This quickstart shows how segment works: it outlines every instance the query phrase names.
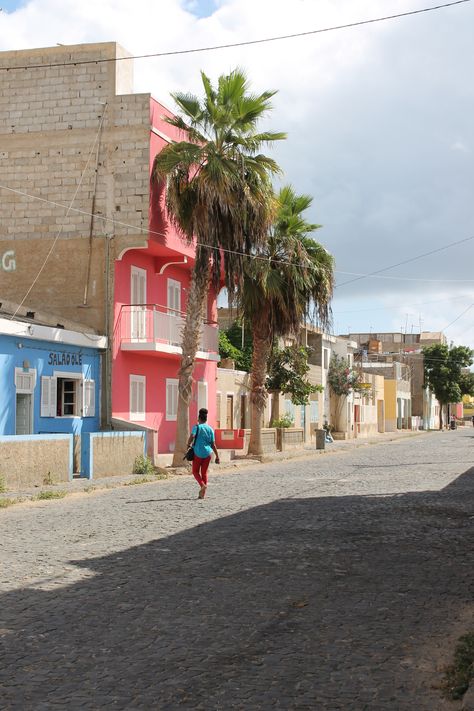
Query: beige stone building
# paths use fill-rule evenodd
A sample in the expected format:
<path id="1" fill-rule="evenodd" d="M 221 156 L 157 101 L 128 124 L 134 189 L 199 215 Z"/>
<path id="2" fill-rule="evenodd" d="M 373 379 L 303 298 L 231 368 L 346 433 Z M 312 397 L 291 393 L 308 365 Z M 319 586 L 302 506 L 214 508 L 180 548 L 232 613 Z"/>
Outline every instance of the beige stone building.
<path id="1" fill-rule="evenodd" d="M 15 269 L 0 271 L 0 294 L 10 301 L 24 304 L 32 311 L 45 308 L 62 318 L 85 324 L 99 332 L 106 332 L 111 315 L 105 305 L 113 303 L 113 262 L 126 248 L 145 246 L 150 201 L 149 168 L 150 94 L 132 94 L 132 63 L 123 49 L 113 42 L 75 46 L 0 52 L 0 185 L 0 252 L 14 254 Z M 37 274 L 46 259 L 48 268 Z"/>

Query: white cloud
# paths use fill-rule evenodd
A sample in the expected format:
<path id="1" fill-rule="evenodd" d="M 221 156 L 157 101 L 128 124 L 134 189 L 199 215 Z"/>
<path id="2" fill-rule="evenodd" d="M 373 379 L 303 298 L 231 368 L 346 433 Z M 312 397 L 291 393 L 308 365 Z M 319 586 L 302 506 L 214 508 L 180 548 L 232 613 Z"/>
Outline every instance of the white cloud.
<path id="1" fill-rule="evenodd" d="M 246 69 L 255 89 L 278 88 L 270 123 L 276 130 L 288 130 L 289 140 L 274 152 L 296 190 L 314 195 L 312 220 L 325 226 L 316 236 L 335 254 L 338 270 L 366 273 L 474 234 L 472 195 L 474 165 L 464 158 L 474 141 L 472 78 L 474 61 L 471 31 L 474 19 L 474 5 L 468 4 L 384 23 L 259 45 L 135 61 L 136 91 L 149 91 L 167 105 L 171 105 L 170 90 L 200 91 L 199 69 L 214 77 L 238 65 Z M 106 0 L 32 0 L 23 8 L 1 17 L 0 50 L 73 43 L 116 40 L 135 55 L 224 44 L 311 30 L 424 7 L 422 0 L 385 0 L 382 10 L 380 0 L 229 0 L 206 1 L 200 13 L 200 1 Z M 423 312 L 423 327 L 431 331 L 449 323 L 453 308 L 461 312 L 469 303 L 469 283 L 365 279 L 336 291 L 334 310 L 346 302 L 359 311 L 357 331 L 367 329 L 369 317 L 362 307 L 387 302 L 435 301 L 442 292 L 448 301 L 428 304 Z M 426 279 L 473 279 L 474 241 L 390 271 L 387 275 Z M 370 317 L 381 331 L 406 323 L 403 308 L 394 316 L 376 310 Z M 468 312 L 455 333 L 474 344 L 473 316 Z M 467 299 L 451 303 L 448 299 L 467 295 Z"/>

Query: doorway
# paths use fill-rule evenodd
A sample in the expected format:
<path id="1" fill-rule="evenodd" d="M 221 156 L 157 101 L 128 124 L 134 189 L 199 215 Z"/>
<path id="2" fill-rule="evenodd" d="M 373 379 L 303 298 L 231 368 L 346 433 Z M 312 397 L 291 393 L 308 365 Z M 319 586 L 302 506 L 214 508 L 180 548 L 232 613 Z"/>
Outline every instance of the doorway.
<path id="1" fill-rule="evenodd" d="M 33 401 L 31 392 L 27 394 L 23 393 L 17 393 L 16 398 L 16 435 L 25 435 L 32 434 L 33 430 L 33 409 L 32 407 Z"/>

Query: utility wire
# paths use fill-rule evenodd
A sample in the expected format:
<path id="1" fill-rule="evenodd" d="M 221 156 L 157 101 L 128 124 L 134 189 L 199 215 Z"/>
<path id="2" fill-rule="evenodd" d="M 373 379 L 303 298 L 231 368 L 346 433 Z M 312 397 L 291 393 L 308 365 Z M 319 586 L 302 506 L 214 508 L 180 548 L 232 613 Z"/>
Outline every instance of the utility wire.
<path id="1" fill-rule="evenodd" d="M 65 214 L 64 219 L 42 264 L 31 284 L 20 303 L 18 305 L 10 320 L 13 320 L 18 312 L 21 308 L 37 282 L 47 263 L 50 257 L 53 252 L 64 227 L 65 221 L 72 209 L 72 206 L 80 188 L 85 174 L 99 138 L 107 109 L 107 104 L 105 104 L 104 108 L 96 135 L 88 156 L 87 161 L 81 175 L 73 196 Z"/>
<path id="2" fill-rule="evenodd" d="M 470 237 L 450 243 L 444 246 L 424 253 L 378 270 L 373 271 L 366 275 L 360 276 L 350 280 L 343 282 L 335 287 L 338 288 L 350 284 L 365 278 L 374 276 L 386 271 L 431 255 L 445 250 L 451 247 L 468 242 L 474 239 L 474 235 Z"/>
<path id="3" fill-rule="evenodd" d="M 444 327 L 443 331 L 447 329 L 460 319 L 463 315 L 469 311 L 474 305 L 474 303 L 471 303 L 464 311 L 446 326 Z"/>
<path id="4" fill-rule="evenodd" d="M 68 207 L 67 205 L 0 184 L 0 190 L 4 190 L 27 198 L 36 200 L 62 208 L 67 208 L 67 214 L 73 212 L 105 222 L 112 222 L 115 226 L 119 226 L 159 237 L 167 237 L 166 233 L 134 225 L 100 214 L 72 207 L 72 202 Z M 358 274 L 356 279 L 347 281 L 334 288 L 365 278 L 378 278 L 394 280 L 402 280 L 422 282 L 447 283 L 472 283 L 474 279 L 455 279 L 451 280 L 445 279 L 430 279 L 388 276 L 378 277 L 379 273 L 400 265 L 449 248 L 474 239 L 474 235 L 457 241 L 415 257 L 368 274 Z M 253 254 L 205 244 L 200 242 L 195 242 L 196 246 L 216 251 L 221 251 L 226 253 L 262 261 L 267 263 L 288 264 L 295 267 L 310 269 L 314 267 L 311 263 L 301 264 L 281 259 L 274 259 L 264 255 Z M 346 271 L 332 270 L 337 273 L 348 275 L 354 274 Z M 315 268 L 331 270 L 330 267 L 320 266 Z M 77 189 L 73 199 L 77 194 Z"/>
<path id="5" fill-rule="evenodd" d="M 454 1 L 410 11 L 333 26 L 302 32 L 225 44 L 164 52 L 158 52 L 126 57 L 121 57 L 42 64 L 35 64 L 7 67 L 0 67 L 0 71 L 7 71 L 27 69 L 74 66 L 103 63 L 171 56 L 213 51 L 224 49 L 261 44 L 331 32 L 358 27 L 430 12 L 470 2 L 472 0 L 454 0 Z"/>
<path id="6" fill-rule="evenodd" d="M 394 310 L 414 308 L 428 304 L 439 303 L 449 301 L 453 301 L 462 299 L 471 298 L 473 294 L 464 294 L 466 295 L 453 296 L 449 296 L 442 299 L 431 300 L 422 302 L 416 302 L 411 304 L 387 306 L 380 307 L 349 310 L 336 310 L 333 312 L 335 316 L 339 316 L 345 314 L 368 312 L 372 312 L 376 310 Z"/>

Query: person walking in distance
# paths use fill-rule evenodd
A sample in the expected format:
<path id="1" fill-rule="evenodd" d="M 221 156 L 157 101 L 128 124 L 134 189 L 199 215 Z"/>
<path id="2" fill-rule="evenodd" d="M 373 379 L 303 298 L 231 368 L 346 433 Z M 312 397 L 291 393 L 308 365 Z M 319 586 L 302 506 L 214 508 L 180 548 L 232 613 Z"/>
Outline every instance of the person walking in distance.
<path id="1" fill-rule="evenodd" d="M 216 448 L 214 432 L 213 428 L 207 424 L 208 409 L 204 408 L 200 408 L 198 415 L 198 424 L 194 426 L 187 443 L 188 447 L 192 445 L 194 440 L 194 458 L 192 461 L 192 471 L 193 475 L 200 487 L 198 498 L 203 499 L 206 493 L 208 481 L 208 477 L 207 473 L 211 458 L 212 452 L 214 452 L 216 465 L 220 463 L 218 452 Z"/>

